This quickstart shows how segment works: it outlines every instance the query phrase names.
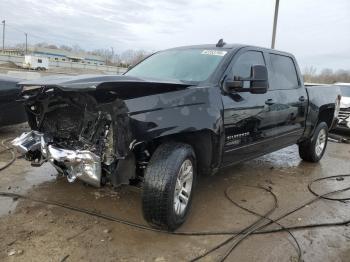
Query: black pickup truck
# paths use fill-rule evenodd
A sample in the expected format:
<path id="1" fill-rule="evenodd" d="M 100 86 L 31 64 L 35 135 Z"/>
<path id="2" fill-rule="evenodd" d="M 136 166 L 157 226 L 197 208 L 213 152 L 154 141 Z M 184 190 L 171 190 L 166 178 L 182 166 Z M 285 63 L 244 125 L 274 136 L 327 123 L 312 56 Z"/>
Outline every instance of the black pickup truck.
<path id="1" fill-rule="evenodd" d="M 142 186 L 143 217 L 152 225 L 173 231 L 184 222 L 189 211 L 195 182 L 199 174 L 211 174 L 222 168 L 275 151 L 293 144 L 298 144 L 301 158 L 314 163 L 321 159 L 326 149 L 328 130 L 335 124 L 339 107 L 339 92 L 338 88 L 325 86 L 305 88 L 297 63 L 293 55 L 275 50 L 243 45 L 230 45 L 220 42 L 216 45 L 204 45 L 175 48 L 155 53 L 132 68 L 122 76 L 85 76 L 46 78 L 21 83 L 23 99 L 32 131 L 21 135 L 13 141 L 13 145 L 36 167 L 48 161 L 71 182 L 77 178 L 95 186 L 130 184 Z"/>

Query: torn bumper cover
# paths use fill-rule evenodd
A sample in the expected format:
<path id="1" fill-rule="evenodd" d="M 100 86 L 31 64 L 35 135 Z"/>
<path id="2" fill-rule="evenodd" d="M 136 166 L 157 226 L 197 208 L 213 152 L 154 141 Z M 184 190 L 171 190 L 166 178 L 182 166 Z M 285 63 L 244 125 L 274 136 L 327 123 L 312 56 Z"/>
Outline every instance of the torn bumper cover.
<path id="1" fill-rule="evenodd" d="M 100 188 L 101 182 L 101 160 L 99 156 L 87 150 L 69 150 L 56 147 L 47 143 L 43 134 L 36 131 L 31 131 L 23 134 L 12 141 L 12 145 L 22 154 L 28 154 L 35 157 L 30 159 L 36 164 L 48 161 L 60 172 L 65 174 L 69 182 L 73 182 L 77 178 L 87 183 Z"/>

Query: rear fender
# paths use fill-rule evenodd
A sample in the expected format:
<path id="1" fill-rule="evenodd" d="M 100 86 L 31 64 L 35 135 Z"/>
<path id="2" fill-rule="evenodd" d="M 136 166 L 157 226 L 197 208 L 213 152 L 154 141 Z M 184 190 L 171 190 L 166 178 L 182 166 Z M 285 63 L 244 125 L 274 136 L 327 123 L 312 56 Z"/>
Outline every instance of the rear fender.
<path id="1" fill-rule="evenodd" d="M 317 125 L 321 120 L 326 122 L 330 129 L 334 124 L 336 120 L 336 115 L 335 115 L 337 103 L 339 102 L 340 95 L 340 91 L 338 87 L 332 86 L 317 86 L 313 87 L 306 87 L 308 93 L 309 101 L 308 112 L 306 122 L 304 135 L 302 140 L 313 136 L 313 134 Z"/>

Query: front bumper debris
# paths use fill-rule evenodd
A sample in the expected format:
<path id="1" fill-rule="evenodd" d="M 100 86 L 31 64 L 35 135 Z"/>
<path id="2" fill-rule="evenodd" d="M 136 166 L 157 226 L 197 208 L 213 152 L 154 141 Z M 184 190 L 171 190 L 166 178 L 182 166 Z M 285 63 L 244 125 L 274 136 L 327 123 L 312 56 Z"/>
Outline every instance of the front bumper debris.
<path id="1" fill-rule="evenodd" d="M 339 115 L 338 114 L 339 121 L 338 125 L 341 127 L 350 128 L 350 107 L 348 108 L 340 108 Z"/>
<path id="2" fill-rule="evenodd" d="M 22 154 L 31 154 L 37 157 L 31 161 L 37 162 L 43 162 L 48 161 L 60 172 L 65 174 L 69 182 L 73 182 L 77 178 L 87 183 L 100 188 L 101 182 L 101 160 L 99 156 L 87 150 L 70 150 L 59 148 L 47 143 L 43 134 L 37 131 L 31 131 L 23 134 L 12 141 L 12 145 Z M 40 159 L 36 158 L 40 156 Z"/>
<path id="3" fill-rule="evenodd" d="M 22 135 L 14 139 L 11 143 L 17 150 L 19 152 L 23 154 L 25 154 L 31 151 L 33 152 L 41 149 L 41 146 L 45 144 L 43 140 L 43 142 L 41 142 L 43 139 L 43 134 L 40 133 L 36 131 L 31 131 L 27 133 L 22 133 Z"/>

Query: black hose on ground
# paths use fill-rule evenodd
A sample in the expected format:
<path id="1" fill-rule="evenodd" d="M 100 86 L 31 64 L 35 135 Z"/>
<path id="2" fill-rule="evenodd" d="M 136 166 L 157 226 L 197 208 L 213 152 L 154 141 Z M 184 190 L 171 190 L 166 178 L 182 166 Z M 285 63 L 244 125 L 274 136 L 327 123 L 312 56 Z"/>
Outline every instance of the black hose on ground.
<path id="1" fill-rule="evenodd" d="M 266 216 L 270 214 L 275 210 L 277 202 L 275 202 L 274 207 L 268 211 L 265 215 L 261 215 L 247 208 L 237 205 L 239 207 L 253 214 L 270 221 L 270 222 L 254 229 L 253 227 L 264 220 L 260 219 L 239 232 L 232 231 L 200 232 L 170 232 L 149 227 L 148 226 L 136 223 L 130 221 L 89 210 L 68 205 L 67 204 L 55 201 L 37 199 L 14 193 L 4 192 L 0 192 L 0 196 L 13 198 L 14 199 L 19 199 L 19 198 L 48 205 L 52 205 L 64 208 L 70 210 L 86 214 L 111 221 L 134 227 L 139 229 L 161 233 L 171 234 L 175 235 L 192 236 L 224 235 L 236 235 L 220 244 L 220 247 L 228 243 L 238 235 L 243 235 L 243 238 L 239 240 L 239 243 L 232 246 L 229 251 L 225 254 L 224 258 L 227 258 L 228 256 L 238 245 L 242 241 L 252 234 L 267 234 L 286 231 L 297 230 L 302 230 L 321 227 L 344 226 L 350 224 L 350 220 L 338 222 L 330 223 L 313 224 L 293 227 L 284 227 L 278 223 L 278 221 L 320 199 L 322 199 L 332 194 L 343 192 L 350 190 L 350 187 L 345 188 L 320 195 L 316 193 L 312 193 L 317 197 L 300 206 L 273 220 Z M 282 227 L 278 229 L 265 230 L 261 230 L 266 227 L 274 222 Z M 193 262 L 211 253 L 219 248 L 216 246 L 198 258 L 194 258 Z M 337 176 L 331 176 L 332 179 L 340 177 L 350 176 L 350 175 L 341 175 Z M 339 199 L 334 198 L 330 199 L 344 202 L 343 198 Z M 300 246 L 297 244 L 298 250 L 298 254 L 301 254 Z M 289 232 L 296 243 L 297 242 L 294 236 Z M 235 201 L 232 202 L 230 197 L 228 197 L 232 203 L 237 204 Z M 276 195 L 273 199 L 277 199 Z M 252 228 L 254 230 L 247 231 Z M 310 186 L 314 181 L 309 184 Z"/>
<path id="2" fill-rule="evenodd" d="M 232 199 L 229 194 L 229 191 L 231 187 L 230 187 L 225 190 L 225 194 L 226 198 L 230 200 L 234 205 L 249 213 L 254 215 L 265 219 L 278 225 L 283 230 L 289 234 L 295 243 L 296 245 L 296 250 L 298 254 L 298 261 L 302 261 L 301 260 L 302 253 L 300 245 L 296 238 L 290 230 L 281 224 L 274 220 L 260 214 L 256 212 L 241 205 Z M 224 261 L 240 243 L 241 242 L 251 234 L 247 234 L 245 237 L 238 242 L 234 243 L 221 260 L 222 261 Z M 273 197 L 277 205 L 278 203 L 278 199 L 276 195 L 274 194 L 270 188 L 267 189 L 262 187 L 261 188 L 270 193 Z M 254 231 L 252 233 L 256 232 L 258 231 Z"/>
<path id="3" fill-rule="evenodd" d="M 213 252 L 218 249 L 232 242 L 233 242 L 230 248 L 226 252 L 220 259 L 219 261 L 225 261 L 237 246 L 252 234 L 256 233 L 258 229 L 262 228 L 263 224 L 256 228 L 254 226 L 259 224 L 259 222 L 264 222 L 265 219 L 271 222 L 275 223 L 281 227 L 281 230 L 286 231 L 292 238 L 295 243 L 298 254 L 298 261 L 301 261 L 301 248 L 297 240 L 290 230 L 279 223 L 269 218 L 268 215 L 263 215 L 242 206 L 236 202 L 230 197 L 229 192 L 232 187 L 228 187 L 225 191 L 225 195 L 228 200 L 236 206 L 260 218 L 259 220 L 241 231 L 222 242 L 209 250 L 203 254 L 191 260 L 192 261 L 197 261 Z M 264 190 L 272 195 L 274 200 L 274 207 L 269 211 L 270 215 L 278 206 L 278 200 L 276 195 L 269 188 L 265 188 L 260 186 L 250 186 L 248 187 L 256 188 Z M 232 241 L 238 238 L 239 239 L 235 242 Z"/>
<path id="4" fill-rule="evenodd" d="M 241 231 L 194 231 L 180 232 L 182 231 L 172 232 L 166 231 L 150 227 L 146 225 L 140 224 L 127 220 L 113 216 L 108 215 L 98 212 L 87 209 L 71 206 L 67 204 L 56 201 L 50 200 L 46 200 L 38 199 L 15 193 L 7 192 L 0 192 L 0 196 L 5 197 L 11 198 L 15 200 L 22 199 L 43 204 L 55 206 L 64 208 L 69 210 L 78 212 L 93 216 L 99 218 L 129 226 L 143 230 L 161 233 L 184 236 L 212 236 L 229 235 L 240 234 Z M 300 230 L 311 228 L 336 227 L 340 227 L 350 225 L 350 219 L 348 220 L 328 223 L 324 223 L 310 224 L 298 226 L 285 227 L 286 229 L 295 231 Z M 265 234 L 278 233 L 286 230 L 281 228 L 275 228 L 277 229 L 261 230 L 257 231 L 252 234 Z M 303 207 L 308 205 L 306 202 Z M 298 210 L 302 208 L 299 207 Z"/>
<path id="5" fill-rule="evenodd" d="M 7 152 L 9 152 L 11 154 L 11 158 L 9 162 L 2 166 L 0 166 L 0 171 L 1 171 L 7 168 L 15 162 L 16 158 L 16 152 L 14 148 L 10 147 L 5 144 L 6 143 L 11 140 L 12 140 L 12 138 L 10 139 L 6 139 L 1 141 L 1 147 L 4 149 L 0 150 L 0 154 Z"/>
<path id="6" fill-rule="evenodd" d="M 263 215 L 259 216 L 259 219 L 254 222 L 243 229 L 229 238 L 204 253 L 191 260 L 192 261 L 197 261 L 205 257 L 223 246 L 236 239 L 240 237 L 240 239 L 238 239 L 238 243 L 239 242 L 246 237 L 245 236 L 254 230 L 256 226 L 257 226 L 262 222 L 264 221 L 265 217 L 266 217 L 272 214 L 276 209 L 278 205 L 277 197 L 276 199 L 274 196 L 274 206 Z M 265 189 L 266 188 L 259 187 L 257 188 L 265 190 L 270 193 L 272 192 Z M 227 189 L 225 192 L 225 196 L 227 197 Z M 271 195 L 275 196 L 274 194 Z"/>
<path id="7" fill-rule="evenodd" d="M 250 235 L 257 233 L 268 226 L 272 224 L 276 224 L 281 226 L 279 232 L 284 231 L 288 232 L 293 239 L 297 245 L 298 255 L 298 261 L 301 261 L 301 249 L 299 243 L 291 232 L 292 228 L 287 227 L 283 227 L 278 221 L 321 199 L 325 199 L 343 202 L 348 198 L 331 198 L 328 196 L 335 194 L 343 192 L 350 190 L 350 187 L 348 187 L 323 194 L 318 194 L 311 189 L 313 183 L 321 180 L 332 179 L 344 179 L 344 177 L 350 176 L 350 174 L 344 175 L 339 175 L 321 178 L 322 179 L 317 179 L 308 184 L 310 191 L 315 197 L 302 205 L 285 213 L 277 218 L 273 219 L 266 217 L 240 205 L 231 199 L 227 193 L 226 196 L 232 203 L 246 211 L 253 214 L 271 221 L 267 223 L 252 231 L 245 234 L 244 238 L 237 242 L 232 245 L 231 247 L 219 261 L 224 261 L 240 243 Z M 198 256 L 201 258 L 211 253 L 235 239 L 235 236 L 233 236 L 218 245 L 207 251 L 204 255 Z M 306 229 L 315 227 L 319 224 L 304 225 L 302 229 Z M 341 222 L 343 226 L 349 224 L 350 220 Z M 329 223 L 328 226 L 333 226 L 333 223 Z M 196 257 L 193 261 L 199 260 Z"/>
<path id="8" fill-rule="evenodd" d="M 286 227 L 279 223 L 278 221 L 321 199 L 323 199 L 343 202 L 350 199 L 350 198 L 341 198 L 329 197 L 332 195 L 350 190 L 350 187 L 348 187 L 323 194 L 319 194 L 311 187 L 315 183 L 323 180 L 334 179 L 340 181 L 344 180 L 344 177 L 350 177 L 350 173 L 345 175 L 339 175 L 320 178 L 314 180 L 308 184 L 308 189 L 315 197 L 302 205 L 287 212 L 277 218 L 273 219 L 269 217 L 276 209 L 278 205 L 278 200 L 276 195 L 269 189 L 257 186 L 249 186 L 258 189 L 264 190 L 271 194 L 274 200 L 274 206 L 264 214 L 260 214 L 239 204 L 230 197 L 229 192 L 232 187 L 228 187 L 225 191 L 225 196 L 231 203 L 244 210 L 258 217 L 256 221 L 250 225 L 239 231 L 214 231 L 192 232 L 170 232 L 158 229 L 152 228 L 146 225 L 136 223 L 124 219 L 69 205 L 58 201 L 37 199 L 15 193 L 5 192 L 0 192 L 0 196 L 12 198 L 15 200 L 19 199 L 23 199 L 48 205 L 53 205 L 99 218 L 133 227 L 138 229 L 161 233 L 186 236 L 203 236 L 226 235 L 232 235 L 227 239 L 220 243 L 203 254 L 190 261 L 196 261 L 212 253 L 222 247 L 231 244 L 229 248 L 220 259 L 220 261 L 225 261 L 238 245 L 251 235 L 256 234 L 268 234 L 280 232 L 287 232 L 292 238 L 296 245 L 296 249 L 298 253 L 298 261 L 301 261 L 301 248 L 296 238 L 291 232 L 293 230 L 304 230 L 314 228 L 338 226 L 346 226 L 350 224 L 350 220 L 331 223 L 321 223 L 290 227 Z M 4 166 L 0 168 L 1 171 L 13 164 L 16 159 L 15 151 L 4 144 L 10 139 L 1 141 L 1 145 L 5 148 L 0 153 L 10 151 L 12 156 L 11 160 Z M 266 230 L 265 228 L 272 224 L 276 224 L 281 228 Z"/>
<path id="9" fill-rule="evenodd" d="M 325 177 L 316 179 L 312 181 L 312 182 L 308 184 L 308 190 L 314 195 L 319 198 L 325 199 L 327 200 L 336 201 L 345 202 L 350 200 L 350 197 L 341 198 L 337 197 L 337 198 L 327 196 L 329 195 L 327 194 L 318 194 L 312 187 L 314 184 L 320 181 L 331 180 L 343 181 L 345 177 L 350 177 L 350 174 L 346 174 L 344 175 L 338 175 Z M 338 191 L 340 192 L 344 192 L 344 190 L 347 191 L 346 187 L 345 189 L 342 189 Z M 337 193 L 337 191 L 334 192 Z"/>
<path id="10" fill-rule="evenodd" d="M 161 233 L 186 236 L 233 235 L 228 239 L 198 257 L 194 258 L 193 261 L 200 259 L 227 244 L 238 235 L 244 235 L 239 241 L 238 244 L 234 244 L 225 255 L 223 258 L 227 258 L 238 245 L 241 242 L 252 234 L 266 234 L 296 230 L 302 230 L 322 227 L 345 226 L 350 224 L 350 220 L 342 221 L 341 222 L 327 223 L 312 224 L 300 226 L 288 227 L 282 226 L 278 221 L 303 208 L 321 199 L 326 199 L 331 195 L 350 190 L 350 186 L 345 188 L 326 193 L 321 195 L 313 191 L 315 197 L 302 205 L 282 215 L 275 219 L 268 218 L 267 216 L 275 210 L 275 203 L 273 208 L 268 211 L 265 215 L 261 215 L 247 208 L 243 207 L 243 209 L 261 218 L 241 231 L 221 231 L 187 232 L 170 232 L 158 229 L 152 228 L 148 226 L 136 223 L 120 218 L 100 213 L 90 210 L 72 206 L 57 201 L 37 199 L 14 193 L 4 192 L 0 192 L 0 196 L 13 198 L 14 199 L 23 199 L 48 205 L 52 205 L 104 219 L 110 221 L 115 222 L 143 230 Z M 267 230 L 263 229 L 274 223 L 279 224 L 282 228 Z M 341 175 L 322 178 L 323 180 L 328 179 L 344 178 L 350 176 L 350 175 Z M 271 221 L 256 228 L 255 228 L 263 219 Z M 344 198 L 332 198 L 332 200 L 344 202 Z M 301 254 L 300 245 L 297 243 L 298 255 Z M 309 185 L 310 189 L 314 182 L 313 180 Z M 294 236 L 293 237 L 294 241 L 297 242 Z M 228 196 L 229 200 L 232 202 L 230 197 Z M 238 204 L 234 201 L 235 204 Z"/>

